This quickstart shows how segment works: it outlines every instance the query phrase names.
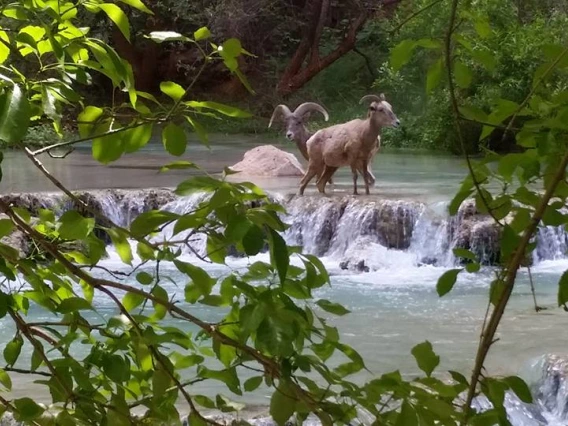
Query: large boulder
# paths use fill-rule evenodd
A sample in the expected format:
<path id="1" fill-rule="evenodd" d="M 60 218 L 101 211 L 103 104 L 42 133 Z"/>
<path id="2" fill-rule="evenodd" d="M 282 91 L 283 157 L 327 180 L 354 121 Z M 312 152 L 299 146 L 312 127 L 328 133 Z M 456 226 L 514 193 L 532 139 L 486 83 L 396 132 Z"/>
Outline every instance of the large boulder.
<path id="1" fill-rule="evenodd" d="M 296 156 L 292 154 L 279 149 L 271 145 L 264 145 L 253 148 L 245 153 L 242 161 L 230 167 L 234 171 L 241 172 L 242 175 L 268 177 L 296 176 L 300 177 L 304 175 L 304 171 Z"/>

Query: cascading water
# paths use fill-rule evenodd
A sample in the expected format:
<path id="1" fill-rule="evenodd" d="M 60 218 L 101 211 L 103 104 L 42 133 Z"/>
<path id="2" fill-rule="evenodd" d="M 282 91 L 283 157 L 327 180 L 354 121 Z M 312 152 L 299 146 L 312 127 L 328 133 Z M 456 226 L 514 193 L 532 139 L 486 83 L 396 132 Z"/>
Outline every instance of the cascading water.
<path id="1" fill-rule="evenodd" d="M 328 258 L 341 264 L 344 269 L 363 271 L 402 267 L 427 265 L 451 267 L 457 264 L 451 249 L 458 247 L 468 249 L 475 253 L 483 264 L 495 264 L 499 255 L 499 229 L 490 218 L 476 213 L 474 203 L 468 202 L 464 203 L 456 216 L 450 217 L 447 211 L 447 203 L 441 202 L 428 205 L 418 202 L 346 196 L 340 198 L 313 196 L 284 198 L 278 195 L 272 197 L 284 205 L 288 212 L 282 219 L 291 226 L 283 235 L 290 244 L 303 246 L 305 252 Z M 208 195 L 200 194 L 178 198 L 169 189 L 143 190 L 109 190 L 83 191 L 77 194 L 79 198 L 92 211 L 100 212 L 114 223 L 121 226 L 128 226 L 136 216 L 148 210 L 158 208 L 182 214 L 196 207 Z M 537 246 L 532 260 L 535 264 L 545 260 L 565 259 L 568 248 L 568 235 L 562 227 L 540 227 L 536 238 Z M 29 208 L 33 211 L 43 208 L 54 209 L 59 215 L 70 208 L 78 208 L 85 214 L 91 214 L 61 194 L 39 194 L 9 194 L 1 197 L 15 205 Z M 201 252 L 205 249 L 202 237 L 196 235 L 193 239 L 194 248 Z M 170 238 L 173 229 L 169 226 L 159 238 Z"/>
<path id="2" fill-rule="evenodd" d="M 428 265 L 446 268 L 457 264 L 451 249 L 458 247 L 467 248 L 477 254 L 484 263 L 494 263 L 499 251 L 499 232 L 490 219 L 477 213 L 472 203 L 465 203 L 455 217 L 449 217 L 446 203 L 427 204 L 401 200 L 385 200 L 368 197 L 328 197 L 314 196 L 282 198 L 275 196 L 286 208 L 288 213 L 282 219 L 291 226 L 283 235 L 290 244 L 302 245 L 305 251 L 322 256 L 327 265 L 337 265 L 355 272 L 379 270 L 384 271 L 403 271 L 400 278 L 408 281 L 414 274 L 426 282 L 422 267 L 418 273 L 416 267 Z M 534 387 L 535 404 L 527 405 L 508 394 L 505 402 L 513 426 L 555 426 L 568 424 L 568 368 L 563 368 L 560 362 L 548 362 L 547 367 L 535 370 L 544 372 Z M 194 209 L 208 196 L 203 194 L 177 198 L 169 190 L 137 190 L 131 191 L 108 190 L 83 192 L 80 198 L 93 209 L 107 216 L 115 223 L 126 227 L 139 213 L 156 208 L 182 214 Z M 568 246 L 567 234 L 562 228 L 545 227 L 540 229 L 536 239 L 535 263 L 555 259 L 563 259 Z M 61 195 L 49 194 L 5 195 L 13 204 L 35 210 L 39 208 L 53 208 L 59 213 L 76 206 Z M 203 236 L 193 235 L 192 250 L 204 255 L 205 247 Z M 173 230 L 171 226 L 165 228 L 156 239 L 171 238 Z M 388 298 L 388 304 L 377 306 L 377 312 L 398 300 Z M 487 402 L 480 399 L 477 403 L 480 409 L 487 408 Z M 432 268 L 436 279 L 441 274 L 440 269 Z M 358 280 L 366 275 L 349 274 Z M 401 313 L 403 322 L 408 320 L 408 315 Z M 174 238 L 184 238 L 185 231 Z M 360 288 L 348 295 L 357 295 Z M 410 291 L 405 299 L 412 297 Z"/>

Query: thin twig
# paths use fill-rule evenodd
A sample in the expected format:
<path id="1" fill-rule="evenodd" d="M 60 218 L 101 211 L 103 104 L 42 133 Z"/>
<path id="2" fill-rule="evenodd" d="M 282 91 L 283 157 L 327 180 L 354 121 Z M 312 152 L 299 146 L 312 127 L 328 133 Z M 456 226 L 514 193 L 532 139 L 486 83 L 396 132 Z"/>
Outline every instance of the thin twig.
<path id="1" fill-rule="evenodd" d="M 471 414 L 471 406 L 484 363 L 491 346 L 495 339 L 495 334 L 513 290 L 518 270 L 524 259 L 526 249 L 544 214 L 550 200 L 553 196 L 558 185 L 564 178 L 565 169 L 568 165 L 568 150 L 563 156 L 556 172 L 545 193 L 542 197 L 528 225 L 525 230 L 515 251 L 505 270 L 505 277 L 501 296 L 497 302 L 485 329 L 483 333 L 483 338 L 478 349 L 469 389 L 464 409 L 464 418 L 462 424 L 466 424 Z"/>
<path id="2" fill-rule="evenodd" d="M 530 266 L 527 266 L 528 275 L 534 304 L 535 311 L 538 313 L 540 311 L 546 309 L 544 308 L 539 306 L 537 302 L 535 289 L 532 275 L 531 268 Z"/>
<path id="3" fill-rule="evenodd" d="M 448 80 L 448 85 L 451 101 L 455 125 L 462 152 L 466 160 L 468 170 L 476 190 L 488 212 L 499 225 L 503 226 L 500 220 L 494 215 L 493 210 L 489 205 L 482 191 L 480 182 L 477 180 L 470 157 L 467 151 L 460 123 L 460 112 L 453 80 L 452 61 L 452 38 L 455 27 L 457 12 L 457 8 L 459 0 L 453 0 L 451 5 L 450 20 L 448 26 L 448 31 L 445 40 L 445 57 Z"/>
<path id="4" fill-rule="evenodd" d="M 417 16 L 422 13 L 426 11 L 437 4 L 442 2 L 444 0 L 435 0 L 435 1 L 431 3 L 419 10 L 413 13 L 393 29 L 390 32 L 391 35 L 393 35 L 399 31 L 404 25 Z"/>
<path id="5" fill-rule="evenodd" d="M 1 368 L 4 370 L 9 372 L 13 372 L 21 374 L 32 375 L 38 375 L 48 377 L 52 377 L 52 374 L 48 372 L 42 371 L 35 371 L 18 368 L 12 367 L 6 367 L 8 366 Z"/>
<path id="6" fill-rule="evenodd" d="M 511 129 L 514 121 L 518 115 L 526 106 L 530 101 L 532 97 L 538 88 L 544 81 L 548 76 L 557 66 L 560 62 L 568 53 L 568 47 L 566 47 L 558 56 L 555 61 L 550 64 L 539 78 L 533 85 L 529 93 L 518 107 L 511 117 L 505 130 L 502 137 L 502 141 L 504 141 L 507 134 Z"/>
<path id="7" fill-rule="evenodd" d="M 123 132 L 127 130 L 133 129 L 141 126 L 148 123 L 144 121 L 132 125 L 123 127 L 119 129 L 108 131 L 102 134 L 94 135 L 88 137 L 77 139 L 71 141 L 67 141 L 54 144 L 39 149 L 35 151 L 30 151 L 32 156 L 36 156 L 54 149 L 61 147 L 72 145 L 83 142 L 91 141 L 93 139 L 102 137 L 109 136 Z"/>

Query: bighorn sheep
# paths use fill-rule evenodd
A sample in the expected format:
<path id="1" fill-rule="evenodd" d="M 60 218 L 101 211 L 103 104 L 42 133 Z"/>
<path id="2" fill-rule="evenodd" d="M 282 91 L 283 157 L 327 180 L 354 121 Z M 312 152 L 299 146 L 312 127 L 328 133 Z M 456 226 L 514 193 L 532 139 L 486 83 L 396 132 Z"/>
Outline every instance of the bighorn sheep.
<path id="1" fill-rule="evenodd" d="M 270 129 L 275 119 L 282 118 L 286 125 L 286 137 L 295 142 L 303 157 L 309 161 L 306 145 L 307 140 L 314 134 L 309 132 L 305 126 L 309 113 L 314 111 L 319 112 L 324 116 L 326 122 L 330 119 L 326 110 L 318 104 L 313 102 L 306 102 L 299 105 L 292 113 L 286 105 L 281 104 L 276 106 L 268 125 Z M 371 154 L 369 159 L 370 163 L 380 146 L 380 138 L 378 138 L 376 147 Z M 371 185 L 375 184 L 375 177 L 372 172 L 371 164 L 367 167 L 371 177 Z M 327 182 L 333 184 L 331 177 Z M 323 170 L 316 175 L 319 177 Z"/>
<path id="2" fill-rule="evenodd" d="M 286 125 L 286 137 L 295 142 L 303 157 L 309 161 L 306 145 L 307 140 L 313 135 L 304 127 L 309 113 L 314 111 L 319 112 L 324 116 L 326 122 L 329 120 L 329 116 L 327 112 L 323 107 L 316 103 L 310 102 L 300 104 L 293 113 L 286 105 L 280 104 L 274 110 L 268 126 L 270 128 L 274 120 L 278 118 L 282 118 Z"/>
<path id="3" fill-rule="evenodd" d="M 401 123 L 392 110 L 392 106 L 387 101 L 382 93 L 380 96 L 372 95 L 365 95 L 359 103 L 370 101 L 369 112 L 365 120 L 358 119 L 319 130 L 306 143 L 309 160 L 308 169 L 300 184 L 299 194 L 302 195 L 308 183 L 314 176 L 318 174 L 317 187 L 320 193 L 325 193 L 325 184 L 339 167 L 349 165 L 352 169 L 354 190 L 352 194 L 357 195 L 357 173 L 359 172 L 364 178 L 366 195 L 370 193 L 369 188 L 372 180 L 368 169 L 370 160 L 378 148 L 381 129 L 388 126 L 397 127 Z M 323 168 L 323 174 L 319 174 Z"/>
<path id="4" fill-rule="evenodd" d="M 308 131 L 305 125 L 310 113 L 314 111 L 319 112 L 324 116 L 326 122 L 330 119 L 327 112 L 323 107 L 316 103 L 310 102 L 305 102 L 298 106 L 292 113 L 286 105 L 281 104 L 276 106 L 268 126 L 270 128 L 273 122 L 277 118 L 282 118 L 286 125 L 286 137 L 295 142 L 303 157 L 309 161 L 306 145 L 307 140 L 314 134 Z M 328 183 L 333 184 L 331 177 Z M 318 176 L 324 173 L 322 169 Z"/>

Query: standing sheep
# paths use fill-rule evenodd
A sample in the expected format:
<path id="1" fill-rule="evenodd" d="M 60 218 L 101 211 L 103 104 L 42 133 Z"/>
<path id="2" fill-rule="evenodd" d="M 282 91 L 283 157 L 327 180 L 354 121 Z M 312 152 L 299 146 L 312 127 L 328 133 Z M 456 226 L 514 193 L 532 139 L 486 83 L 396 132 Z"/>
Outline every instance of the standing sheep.
<path id="1" fill-rule="evenodd" d="M 315 133 L 306 143 L 309 160 L 308 169 L 300 184 L 299 194 L 303 195 L 306 186 L 314 176 L 318 174 L 317 187 L 320 193 L 325 193 L 325 184 L 339 167 L 350 165 L 352 171 L 354 189 L 352 194 L 357 195 L 357 173 L 359 172 L 364 178 L 366 195 L 370 193 L 369 189 L 372 179 L 368 169 L 371 158 L 378 149 L 381 129 L 388 126 L 398 127 L 400 122 L 392 110 L 392 106 L 387 101 L 382 93 L 380 96 L 372 95 L 366 95 L 359 102 L 371 101 L 368 114 L 365 120 L 357 119 L 341 124 L 322 129 Z M 323 168 L 323 174 L 319 174 Z"/>

